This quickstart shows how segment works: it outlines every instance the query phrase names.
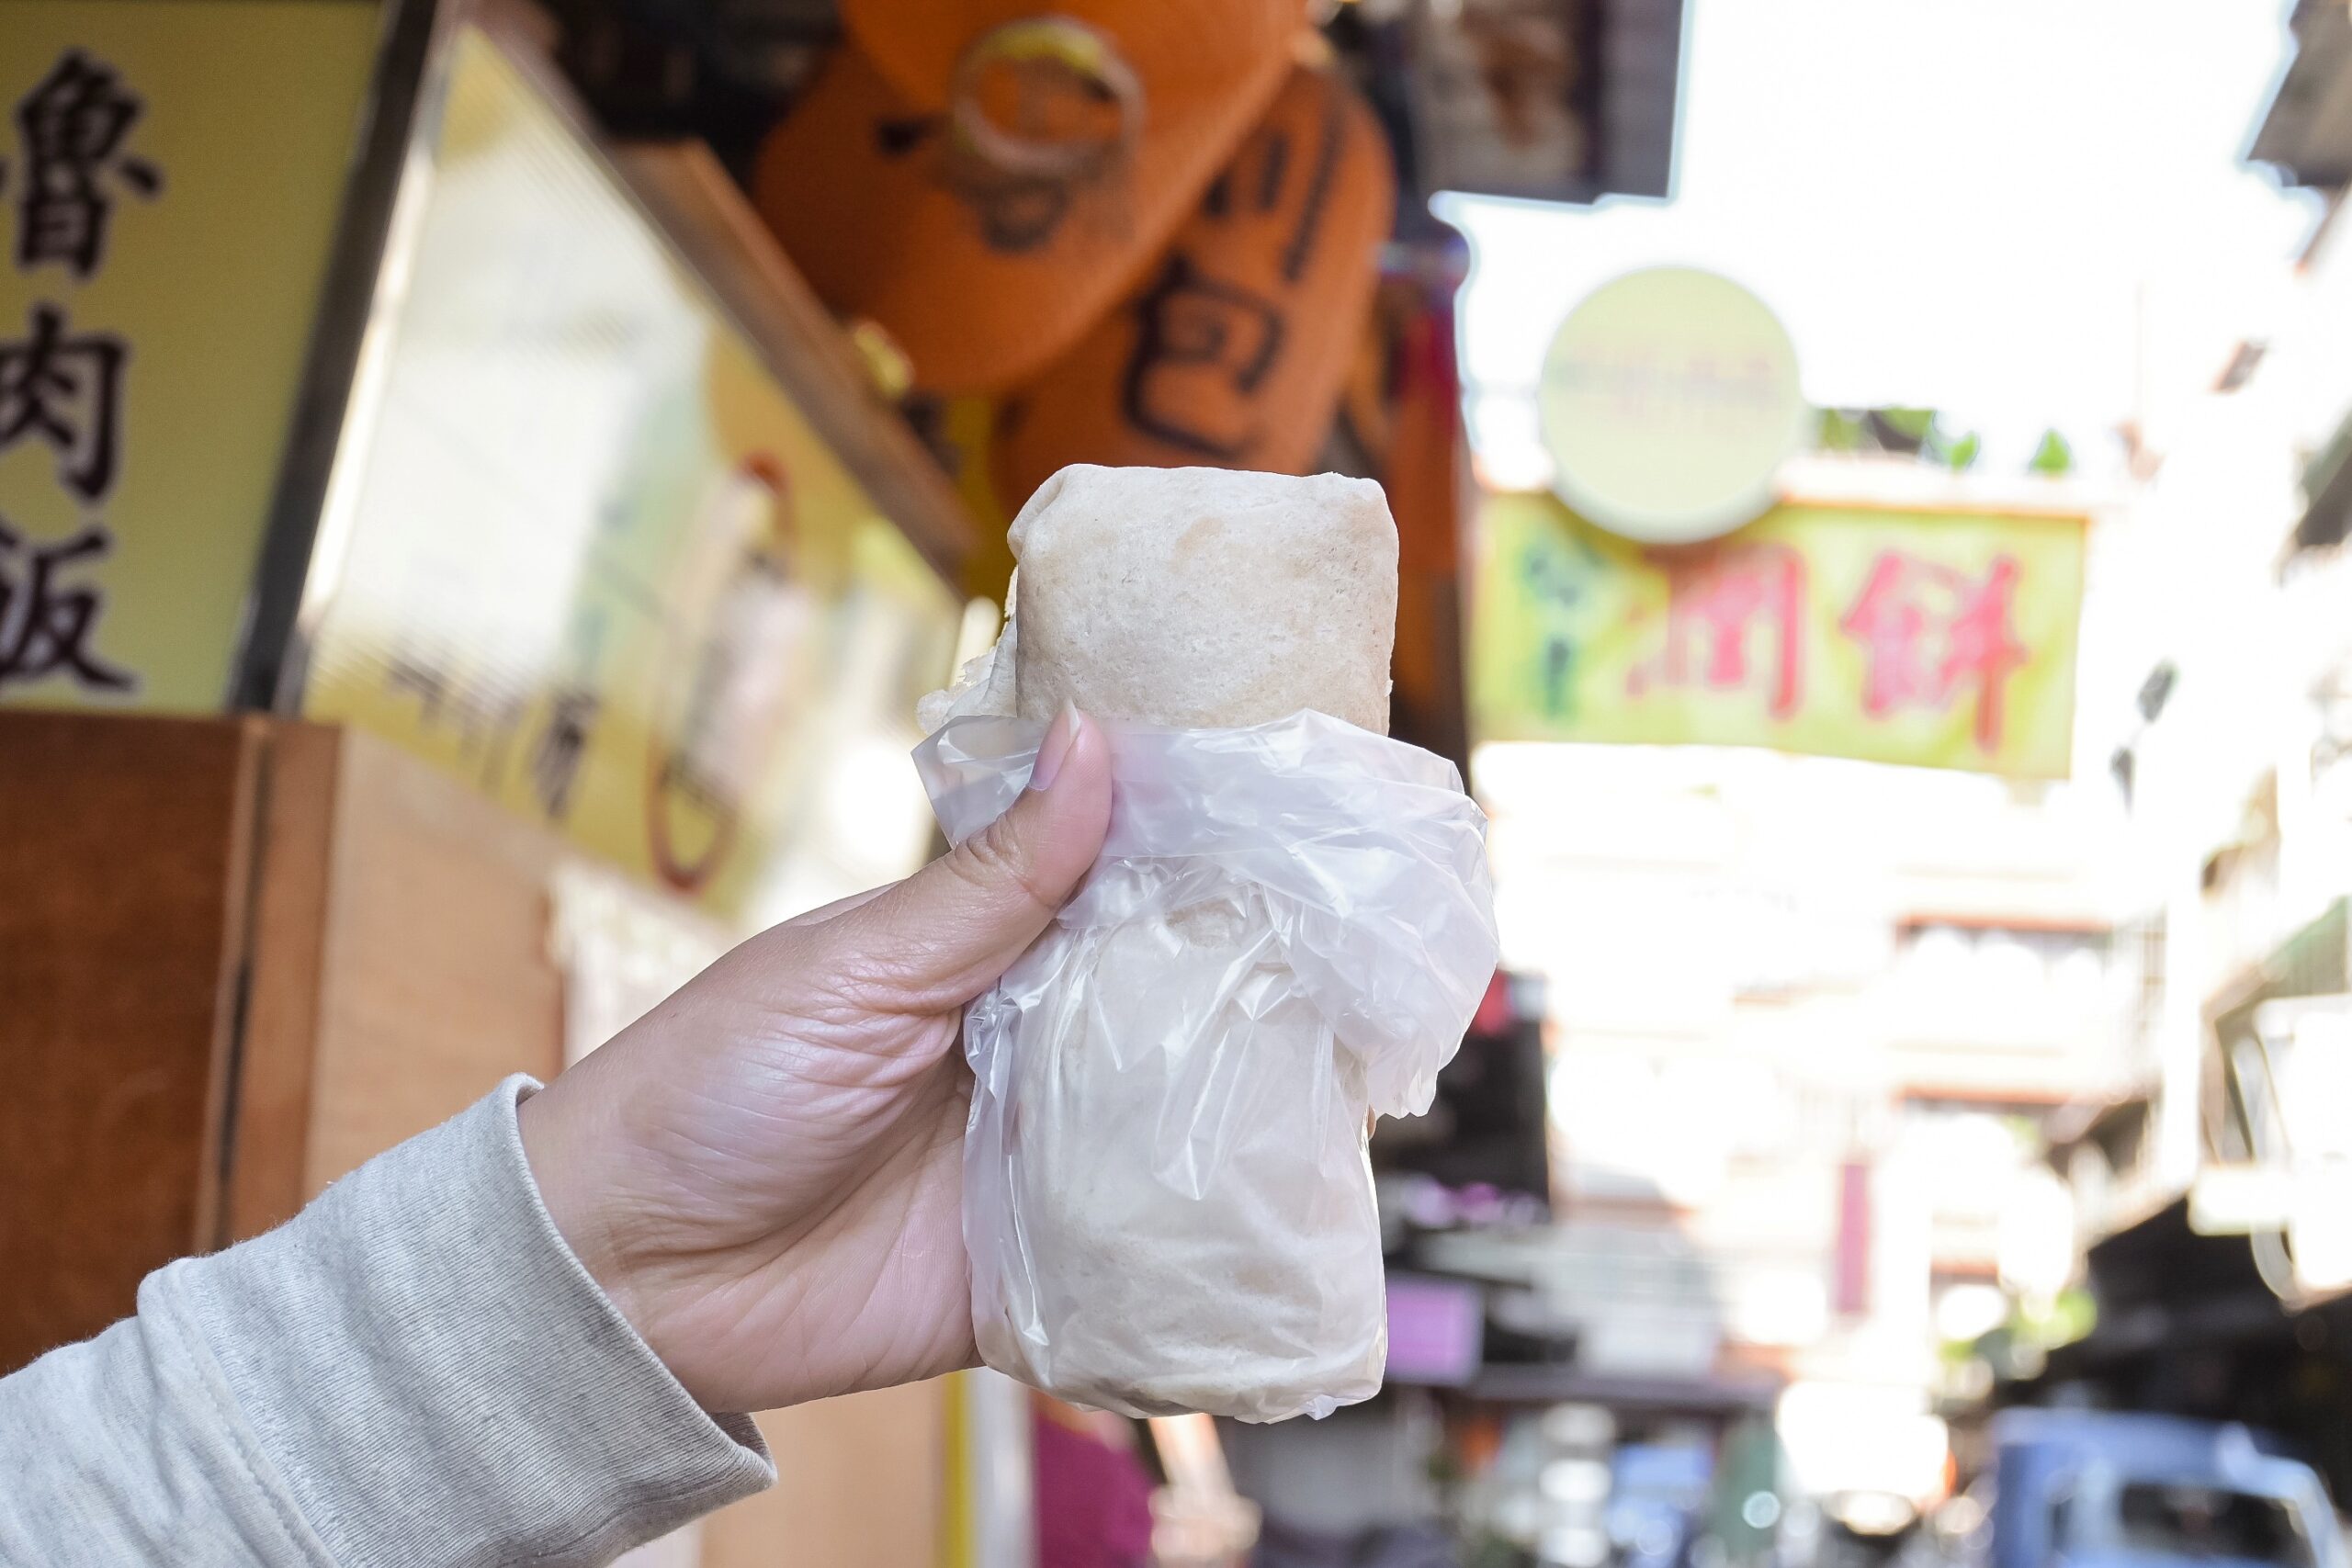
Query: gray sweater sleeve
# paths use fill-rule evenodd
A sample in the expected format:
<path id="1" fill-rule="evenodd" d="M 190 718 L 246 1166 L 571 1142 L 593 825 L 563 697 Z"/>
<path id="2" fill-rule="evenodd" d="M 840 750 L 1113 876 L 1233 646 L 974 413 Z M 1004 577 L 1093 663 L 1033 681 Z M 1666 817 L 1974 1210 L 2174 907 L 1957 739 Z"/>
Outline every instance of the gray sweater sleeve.
<path id="1" fill-rule="evenodd" d="M 334 1185 L 285 1227 L 214 1256 L 175 1262 L 141 1284 L 136 1315 L 0 1381 L 0 1564 L 51 1567 L 166 1562 L 204 1567 L 594 1563 L 773 1482 L 774 1467 L 749 1418 L 704 1414 L 663 1368 L 571 1253 L 541 1205 L 520 1145 L 514 1107 L 536 1084 L 516 1077 L 460 1116 L 383 1155 Z"/>

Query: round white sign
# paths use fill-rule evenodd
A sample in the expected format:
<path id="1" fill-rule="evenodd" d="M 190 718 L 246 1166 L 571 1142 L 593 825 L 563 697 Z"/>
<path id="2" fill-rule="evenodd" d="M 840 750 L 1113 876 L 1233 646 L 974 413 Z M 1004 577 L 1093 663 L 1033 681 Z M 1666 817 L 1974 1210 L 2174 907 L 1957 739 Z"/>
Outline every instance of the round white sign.
<path id="1" fill-rule="evenodd" d="M 1630 538 L 1664 545 L 1717 537 L 1752 520 L 1773 503 L 1778 468 L 1811 434 L 1815 414 L 1800 390 L 1793 344 L 1768 306 L 1743 287 L 1717 275 L 1686 267 L 1658 267 L 1625 275 L 1593 291 L 1563 321 L 1547 353 L 1538 393 L 1541 436 L 1555 465 L 1555 489 L 1590 522 Z"/>

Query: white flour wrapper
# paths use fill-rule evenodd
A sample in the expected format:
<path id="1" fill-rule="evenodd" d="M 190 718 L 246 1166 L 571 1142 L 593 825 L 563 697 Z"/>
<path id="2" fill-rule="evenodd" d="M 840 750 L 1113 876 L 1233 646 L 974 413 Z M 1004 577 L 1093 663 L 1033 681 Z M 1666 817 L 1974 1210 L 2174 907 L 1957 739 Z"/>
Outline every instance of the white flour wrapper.
<path id="1" fill-rule="evenodd" d="M 1368 1115 L 1423 1112 L 1494 971 L 1498 953 L 1482 817 L 1445 760 L 1317 713 L 1249 728 L 1181 730 L 1107 720 L 1116 790 L 1102 857 L 1055 924 L 966 1018 L 966 1051 L 977 1078 L 966 1144 L 964 1214 L 978 1348 L 989 1365 L 1066 1399 L 1137 1417 L 1196 1410 L 1257 1423 L 1329 1412 L 1377 1392 L 1386 1355 L 1382 1250 L 1366 1147 Z M 1030 719 L 973 716 L 947 720 L 915 754 L 941 826 L 957 842 L 1005 811 L 1026 783 L 1045 726 Z"/>

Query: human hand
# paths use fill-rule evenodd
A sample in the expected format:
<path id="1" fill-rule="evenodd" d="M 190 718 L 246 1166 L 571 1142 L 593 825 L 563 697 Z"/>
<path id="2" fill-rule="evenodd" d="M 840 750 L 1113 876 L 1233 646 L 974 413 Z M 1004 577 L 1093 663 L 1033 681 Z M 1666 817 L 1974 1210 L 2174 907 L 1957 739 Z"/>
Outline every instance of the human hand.
<path id="1" fill-rule="evenodd" d="M 999 821 L 905 881 L 808 914 L 750 939 L 520 1107 L 523 1144 L 546 1205 L 566 1241 L 654 1351 L 706 1409 L 747 1412 L 920 1379 L 973 1363 L 975 1352 L 961 1216 L 961 1150 L 970 1085 L 955 1046 L 965 1005 L 990 987 L 1043 930 L 1093 863 L 1107 828 L 1112 786 L 1102 731 L 1068 709 L 1048 731 L 1030 788 Z"/>

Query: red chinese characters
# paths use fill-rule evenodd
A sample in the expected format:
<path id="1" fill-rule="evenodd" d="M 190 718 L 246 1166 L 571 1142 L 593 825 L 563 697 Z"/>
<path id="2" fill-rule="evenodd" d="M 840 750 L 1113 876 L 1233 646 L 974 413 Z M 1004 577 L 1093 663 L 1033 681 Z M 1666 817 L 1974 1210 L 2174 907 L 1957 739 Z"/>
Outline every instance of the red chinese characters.
<path id="1" fill-rule="evenodd" d="M 1654 686 L 1740 692 L 1760 685 L 1772 719 L 1792 717 L 1804 702 L 1807 575 L 1804 558 L 1795 548 L 1777 544 L 1753 544 L 1702 551 L 1653 553 L 1651 559 L 1668 577 L 1668 601 L 1664 644 L 1657 658 L 1637 663 L 1627 675 L 1627 695 L 1638 697 Z"/>
<path id="2" fill-rule="evenodd" d="M 2006 680 L 2030 657 L 2013 631 L 2012 612 L 2021 570 L 2013 557 L 1997 556 L 1982 579 L 1892 548 L 1881 552 L 1839 627 L 1862 646 L 1868 660 L 1861 696 L 1864 713 L 1876 719 L 1910 706 L 1946 708 L 1965 694 L 1976 704 L 1973 733 L 1977 747 L 1987 754 L 1998 751 L 2004 732 Z"/>

